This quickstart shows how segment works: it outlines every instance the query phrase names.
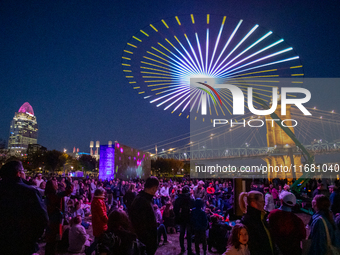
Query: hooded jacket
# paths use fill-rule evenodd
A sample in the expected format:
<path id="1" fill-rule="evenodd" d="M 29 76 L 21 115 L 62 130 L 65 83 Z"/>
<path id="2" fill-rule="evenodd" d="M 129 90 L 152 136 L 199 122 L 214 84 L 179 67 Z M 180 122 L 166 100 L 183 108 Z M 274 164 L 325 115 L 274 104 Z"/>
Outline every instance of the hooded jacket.
<path id="1" fill-rule="evenodd" d="M 108 219 L 105 202 L 104 202 L 102 197 L 94 197 L 92 202 L 91 205 L 92 219 L 93 231 L 93 235 L 96 237 L 100 237 L 107 229 L 107 225 Z"/>
<path id="2" fill-rule="evenodd" d="M 131 205 L 129 212 L 129 216 L 136 234 L 139 240 L 144 244 L 145 244 L 146 248 L 148 254 L 153 254 L 156 252 L 158 244 L 157 239 L 157 223 L 152 204 L 153 195 L 147 193 L 143 191 L 141 191 L 134 200 Z"/>
<path id="3" fill-rule="evenodd" d="M 177 199 L 175 200 L 174 204 L 174 208 L 175 220 L 177 224 L 183 224 L 190 223 L 190 208 L 191 210 L 194 206 L 194 200 L 190 198 L 190 193 L 181 193 L 183 194 L 179 194 Z"/>
<path id="4" fill-rule="evenodd" d="M 242 223 L 248 228 L 249 240 L 248 244 L 251 255 L 273 255 L 273 246 L 271 242 L 270 235 L 266 223 L 265 219 L 263 216 L 261 211 L 254 208 L 248 205 L 246 214 L 242 217 Z"/>
<path id="5" fill-rule="evenodd" d="M 208 222 L 206 214 L 202 209 L 203 205 L 203 201 L 200 199 L 196 199 L 195 202 L 195 208 L 192 210 L 191 215 L 191 224 L 193 228 L 194 231 L 206 231 L 208 227 Z"/>

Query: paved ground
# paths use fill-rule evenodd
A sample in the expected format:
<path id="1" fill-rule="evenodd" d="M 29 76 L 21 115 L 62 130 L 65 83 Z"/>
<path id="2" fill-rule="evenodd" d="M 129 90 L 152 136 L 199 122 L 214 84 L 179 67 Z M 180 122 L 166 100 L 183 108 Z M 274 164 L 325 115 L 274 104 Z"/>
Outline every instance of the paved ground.
<path id="1" fill-rule="evenodd" d="M 177 234 L 168 234 L 168 240 L 172 242 L 171 244 L 161 245 L 158 249 L 156 253 L 156 255 L 176 255 L 183 254 L 179 251 L 181 251 L 179 244 L 179 233 L 175 233 Z M 296 214 L 302 219 L 305 225 L 309 222 L 310 216 L 306 214 L 300 213 Z M 44 249 L 45 243 L 40 243 L 39 248 L 40 246 L 40 251 L 37 253 L 40 255 L 44 255 Z M 91 225 L 87 231 L 87 232 L 92 238 L 92 227 Z M 208 255 L 216 255 L 219 253 L 214 252 L 214 249 L 213 252 L 207 252 Z M 192 250 L 195 251 L 194 244 L 192 244 Z M 65 255 L 68 253 L 58 253 L 58 255 L 61 254 Z M 200 254 L 203 254 L 202 250 Z M 186 245 L 186 240 L 185 242 L 185 247 Z M 188 253 L 183 253 L 186 254 Z"/>

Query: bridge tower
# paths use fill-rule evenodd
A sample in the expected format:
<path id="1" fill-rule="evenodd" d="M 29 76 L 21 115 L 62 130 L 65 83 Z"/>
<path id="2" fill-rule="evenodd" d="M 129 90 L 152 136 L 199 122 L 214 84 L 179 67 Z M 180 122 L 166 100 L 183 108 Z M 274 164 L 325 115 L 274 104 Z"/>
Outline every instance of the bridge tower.
<path id="1" fill-rule="evenodd" d="M 297 151 L 297 147 L 294 142 L 284 131 L 271 117 L 270 115 L 265 116 L 266 121 L 267 137 L 267 146 L 275 149 L 271 155 L 264 158 L 267 164 L 268 170 L 268 179 L 278 178 L 282 179 L 287 178 L 290 182 L 294 178 L 298 178 L 303 174 L 300 173 L 301 157 L 301 153 Z M 288 126 L 295 135 L 293 126 L 295 123 L 291 121 L 291 106 L 289 105 L 286 106 L 286 115 L 284 116 L 281 115 L 281 105 L 279 101 L 277 108 L 275 112 L 281 120 L 288 120 L 284 121 L 284 125 Z M 282 170 L 285 165 L 290 170 L 291 167 L 291 172 L 285 172 Z M 279 167 L 279 171 L 275 173 L 275 167 Z M 296 172 L 294 172 L 294 164 L 295 166 Z"/>

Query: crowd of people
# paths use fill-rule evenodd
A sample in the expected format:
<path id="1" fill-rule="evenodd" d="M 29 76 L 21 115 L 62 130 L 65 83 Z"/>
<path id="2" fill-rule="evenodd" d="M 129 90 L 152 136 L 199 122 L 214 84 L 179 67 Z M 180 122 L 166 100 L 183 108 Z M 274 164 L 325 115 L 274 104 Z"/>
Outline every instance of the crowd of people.
<path id="1" fill-rule="evenodd" d="M 34 177 L 26 177 L 21 161 L 11 161 L 2 166 L 0 174 L 0 254 L 34 254 L 38 249 L 37 242 L 46 241 L 45 254 L 56 254 L 57 250 L 71 253 L 100 254 L 155 254 L 159 246 L 169 244 L 168 235 L 179 233 L 179 242 L 182 254 L 207 254 L 207 250 L 226 255 L 296 255 L 306 254 L 313 255 L 333 254 L 330 250 L 336 252 L 340 245 L 340 195 L 337 184 L 331 185 L 313 180 L 308 183 L 314 214 L 307 226 L 295 213 L 294 208 L 297 201 L 288 184 L 279 181 L 263 184 L 252 183 L 250 191 L 235 197 L 232 180 L 195 180 L 187 179 L 173 180 L 159 179 L 152 176 L 145 180 L 138 179 L 130 180 L 100 180 L 93 178 L 80 178 L 72 180 L 70 177 L 46 178 L 40 174 Z M 243 213 L 243 218 L 238 218 L 235 214 L 235 203 L 239 206 Z M 91 239 L 86 230 L 92 225 L 93 237 Z"/>

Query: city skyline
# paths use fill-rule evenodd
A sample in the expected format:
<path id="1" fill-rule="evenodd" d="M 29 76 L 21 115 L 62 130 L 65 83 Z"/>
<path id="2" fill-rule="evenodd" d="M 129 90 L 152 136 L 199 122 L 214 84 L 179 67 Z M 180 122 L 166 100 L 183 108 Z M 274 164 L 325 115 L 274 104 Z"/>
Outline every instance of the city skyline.
<path id="1" fill-rule="evenodd" d="M 34 3 L 3 1 L 0 7 L 4 14 L 0 18 L 2 24 L 1 77 L 2 99 L 0 103 L 2 110 L 0 126 L 0 138 L 8 140 L 9 129 L 8 125 L 17 109 L 25 102 L 30 102 L 39 121 L 39 139 L 38 143 L 50 149 L 62 150 L 66 148 L 70 151 L 74 147 L 88 153 L 90 141 L 99 141 L 103 144 L 108 141 L 117 141 L 135 148 L 139 148 L 189 132 L 189 120 L 170 114 L 150 103 L 135 92 L 124 76 L 121 66 L 121 57 L 126 44 L 134 34 L 145 26 L 164 18 L 199 13 L 208 13 L 243 19 L 272 31 L 284 39 L 298 54 L 304 67 L 305 77 L 339 77 L 339 71 L 337 43 L 340 38 L 338 31 L 340 4 L 335 2 L 321 3 L 317 2 L 274 4 L 268 0 L 260 4 L 243 1 L 235 3 L 223 1 L 161 1 L 138 2 L 134 1 L 104 1 L 98 4 L 93 1 L 80 5 L 73 1 L 61 3 L 38 1 Z M 309 88 L 312 94 L 311 105 L 329 111 L 340 111 L 335 102 L 340 93 L 337 87 L 334 92 L 318 87 Z"/>
<path id="2" fill-rule="evenodd" d="M 32 107 L 28 102 L 25 102 L 15 114 L 10 124 L 10 131 L 8 141 L 8 148 L 11 152 L 20 153 L 27 150 L 30 144 L 37 144 L 38 132 L 38 127 L 37 120 Z"/>

